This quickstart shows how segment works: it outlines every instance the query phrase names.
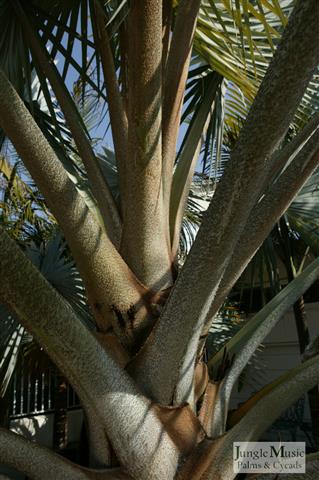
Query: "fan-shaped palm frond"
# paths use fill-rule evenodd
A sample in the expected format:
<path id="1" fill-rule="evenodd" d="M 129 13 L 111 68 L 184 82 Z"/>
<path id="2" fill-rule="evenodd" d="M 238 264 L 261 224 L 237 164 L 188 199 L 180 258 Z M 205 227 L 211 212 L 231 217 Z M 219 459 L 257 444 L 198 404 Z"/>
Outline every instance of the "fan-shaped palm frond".
<path id="1" fill-rule="evenodd" d="M 48 241 L 39 246 L 32 244 L 26 246 L 26 253 L 34 264 L 70 305 L 81 321 L 90 328 L 94 328 L 93 321 L 87 303 L 83 283 L 74 265 L 74 261 L 70 260 L 68 250 L 60 234 L 58 233 Z M 39 356 L 39 348 L 33 345 L 33 339 L 10 313 L 2 304 L 0 307 L 0 356 L 1 360 L 0 365 L 0 396 L 4 396 L 18 362 L 22 359 L 25 354 L 31 355 L 33 359 L 31 363 L 32 368 L 39 363 L 38 359 L 36 363 L 33 357 Z"/>

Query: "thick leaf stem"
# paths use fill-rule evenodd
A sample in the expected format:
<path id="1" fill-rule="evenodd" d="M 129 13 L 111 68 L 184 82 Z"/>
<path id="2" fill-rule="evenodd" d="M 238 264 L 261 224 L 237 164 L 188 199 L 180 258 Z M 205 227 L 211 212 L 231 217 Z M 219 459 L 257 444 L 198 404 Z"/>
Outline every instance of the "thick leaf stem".
<path id="1" fill-rule="evenodd" d="M 37 58 L 43 72 L 49 80 L 71 132 L 81 158 L 85 166 L 92 190 L 101 212 L 108 234 L 115 245 L 119 245 L 121 229 L 121 222 L 117 208 L 110 190 L 107 184 L 95 155 L 91 146 L 90 141 L 79 120 L 79 116 L 74 103 L 56 68 L 44 46 L 41 43 L 39 36 L 34 30 L 26 14 L 18 2 L 16 8 L 24 30 L 25 36 L 30 44 L 32 54 Z"/>
<path id="2" fill-rule="evenodd" d="M 128 125 L 126 112 L 120 90 L 115 68 L 113 54 L 111 49 L 110 42 L 106 26 L 106 17 L 99 1 L 93 0 L 94 5 L 93 29 L 97 49 L 100 54 L 107 94 L 108 105 L 116 158 L 120 183 L 120 187 L 123 193 L 125 186 L 125 177 L 128 158 Z"/>
<path id="3" fill-rule="evenodd" d="M 213 319 L 224 299 L 245 268 L 254 254 L 273 227 L 287 209 L 295 196 L 319 164 L 319 129 L 298 154 L 283 173 L 279 177 L 269 188 L 267 192 L 252 212 L 247 222 L 246 228 L 239 240 L 233 254 L 230 262 L 226 270 L 208 314 L 203 335 L 207 333 Z"/>
<path id="4" fill-rule="evenodd" d="M 0 297 L 16 316 L 47 352 L 78 393 L 83 403 L 94 409 L 95 413 L 109 438 L 120 462 L 133 477 L 143 480 L 154 480 L 158 478 L 173 480 L 179 455 L 179 451 L 159 420 L 150 401 L 141 394 L 131 379 L 113 359 L 77 317 L 69 305 L 47 281 L 4 230 L 0 228 L 0 275 L 3 280 L 0 285 Z"/>
<path id="5" fill-rule="evenodd" d="M 138 282 L 92 214 L 86 206 L 53 150 L 16 92 L 4 74 L 0 72 L 0 124 L 12 142 L 46 200 L 51 211 L 59 222 L 86 286 L 89 299 L 99 327 L 103 330 L 109 327 L 111 322 L 116 322 L 112 308 L 116 307 L 124 312 L 134 307 L 137 312 L 141 306 L 141 300 L 145 290 Z"/>
<path id="6" fill-rule="evenodd" d="M 71 462 L 47 449 L 16 434 L 1 428 L 0 431 L 0 462 L 25 474 L 34 480 L 41 480 L 45 479 L 50 480 L 131 480 L 133 478 L 126 474 L 119 469 L 105 470 L 93 470 L 82 467 Z"/>
<path id="7" fill-rule="evenodd" d="M 176 147 L 183 101 L 191 54 L 194 34 L 200 5 L 200 0 L 181 0 L 180 4 L 177 11 L 177 15 L 169 49 L 165 72 L 164 86 L 163 117 L 163 136 L 162 140 L 163 148 L 163 174 L 164 198 L 168 205 L 169 203 L 171 184 L 176 153 Z"/>
<path id="8" fill-rule="evenodd" d="M 122 201 L 123 209 L 123 231 L 121 251 L 129 266 L 141 281 L 155 291 L 169 287 L 172 282 L 168 217 L 164 215 L 162 187 L 162 139 L 161 135 L 162 115 L 162 2 L 157 0 L 133 0 L 130 4 L 128 23 L 129 44 L 128 49 L 129 97 L 128 113 L 129 163 L 126 173 L 126 186 Z"/>

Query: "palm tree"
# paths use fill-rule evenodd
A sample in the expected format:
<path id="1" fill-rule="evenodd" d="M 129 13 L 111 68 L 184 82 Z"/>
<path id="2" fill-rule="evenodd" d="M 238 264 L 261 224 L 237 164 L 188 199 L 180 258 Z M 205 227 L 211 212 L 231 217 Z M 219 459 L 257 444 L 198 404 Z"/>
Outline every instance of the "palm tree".
<path id="1" fill-rule="evenodd" d="M 33 478 L 61 478 L 205 479 L 234 479 L 232 460 L 233 441 L 257 439 L 282 411 L 319 381 L 317 355 L 261 391 L 233 415 L 228 415 L 228 403 L 234 383 L 268 331 L 319 275 L 319 259 L 315 260 L 235 335 L 221 352 L 216 353 L 206 366 L 202 361 L 202 340 L 228 292 L 257 249 L 318 164 L 318 115 L 310 115 L 317 88 L 315 70 L 319 62 L 316 40 L 319 32 L 319 4 L 314 0 L 274 2 L 254 1 L 216 2 L 193 0 L 174 2 L 149 0 L 125 2 L 90 0 L 22 3 L 18 1 L 1 4 L 0 124 L 40 190 L 65 237 L 84 284 L 96 331 L 91 331 L 81 321 L 81 314 L 46 279 L 2 227 L 0 231 L 0 300 L 41 345 L 76 390 L 88 420 L 91 469 L 84 468 L 5 430 L 0 431 L 0 461 L 26 473 Z M 215 127 L 221 104 L 221 76 L 234 83 L 251 107 L 231 157 L 202 220 L 196 239 L 181 269 L 177 261 L 182 220 L 204 132 L 205 140 Z M 114 155 L 106 149 L 106 162 L 101 161 L 101 148 L 92 141 L 69 90 L 71 68 L 79 74 L 82 82 L 96 94 L 96 109 L 101 107 L 101 128 L 111 125 Z M 181 117 L 190 124 L 188 147 L 175 159 Z M 34 70 L 41 83 L 41 91 L 50 114 L 44 114 L 32 97 L 32 77 Z M 303 123 L 304 127 L 286 146 L 282 141 L 287 130 Z M 115 198 L 108 180 L 116 175 L 120 195 Z M 189 93 L 182 108 L 188 73 L 192 76 Z M 233 95 L 235 113 L 238 95 Z M 56 97 L 52 101 L 48 83 Z"/>

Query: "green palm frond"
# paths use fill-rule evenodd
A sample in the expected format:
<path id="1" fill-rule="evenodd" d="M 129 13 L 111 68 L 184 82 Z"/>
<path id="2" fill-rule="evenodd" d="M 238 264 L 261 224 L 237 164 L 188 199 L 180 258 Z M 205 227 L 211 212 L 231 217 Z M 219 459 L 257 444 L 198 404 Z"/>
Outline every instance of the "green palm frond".
<path id="1" fill-rule="evenodd" d="M 276 7 L 271 3 L 262 1 L 254 2 L 246 0 L 238 1 L 229 0 L 219 1 L 203 0 L 196 32 L 195 48 L 199 55 L 209 63 L 211 67 L 227 79 L 234 82 L 248 99 L 253 100 L 259 84 L 264 75 L 275 48 L 279 41 L 288 16 L 293 6 L 293 0 L 283 2 Z"/>
<path id="2" fill-rule="evenodd" d="M 1 183 L 0 192 L 0 222 L 10 234 L 14 238 L 22 245 L 32 241 L 38 244 L 51 234 L 54 219 L 47 208 L 44 199 L 28 175 L 20 161 L 15 161 L 12 166 L 4 157 L 0 157 L 0 179 Z"/>
<path id="3" fill-rule="evenodd" d="M 210 67 L 230 82 L 228 86 L 228 118 L 231 110 L 233 115 L 245 118 L 274 53 L 294 4 L 294 0 L 287 0 L 279 2 L 239 0 L 224 0 L 220 1 L 204 0 L 201 7 L 196 33 L 194 46 L 196 52 L 201 59 L 207 62 Z M 298 128 L 303 127 L 316 108 L 318 109 L 318 72 L 316 72 L 304 96 L 295 118 L 295 123 Z"/>

